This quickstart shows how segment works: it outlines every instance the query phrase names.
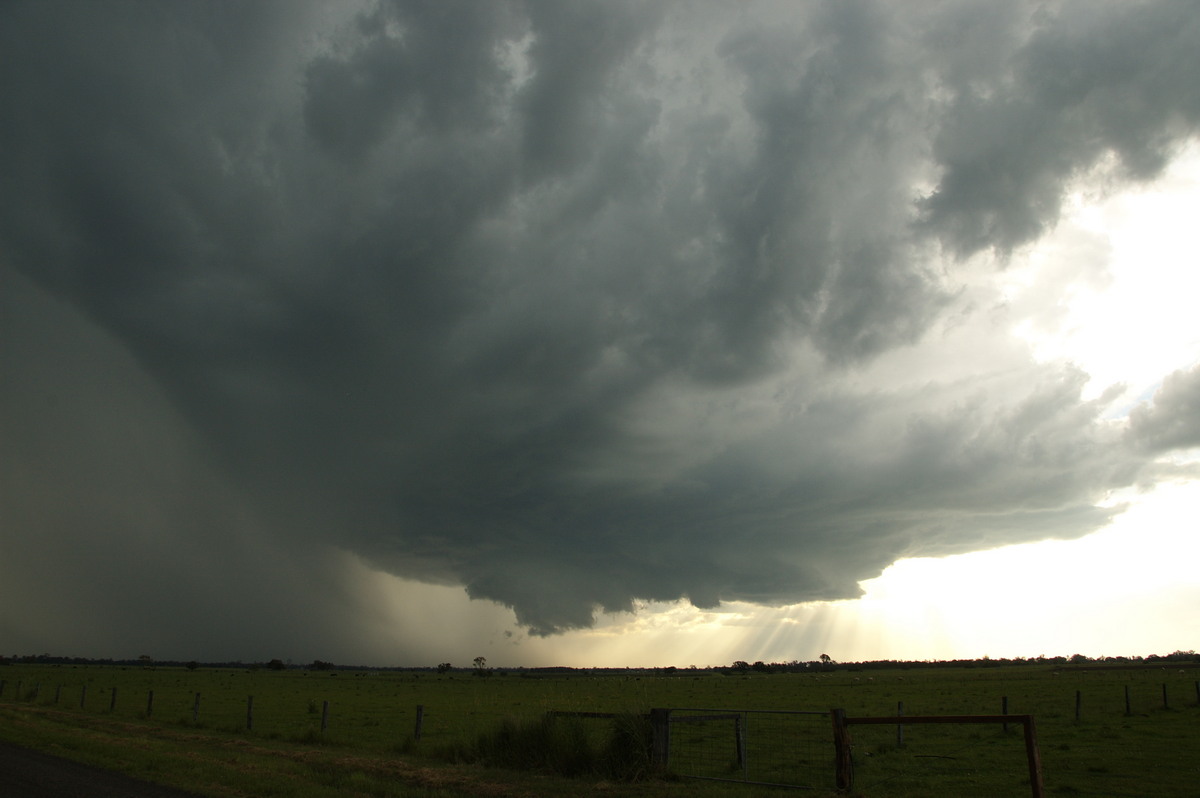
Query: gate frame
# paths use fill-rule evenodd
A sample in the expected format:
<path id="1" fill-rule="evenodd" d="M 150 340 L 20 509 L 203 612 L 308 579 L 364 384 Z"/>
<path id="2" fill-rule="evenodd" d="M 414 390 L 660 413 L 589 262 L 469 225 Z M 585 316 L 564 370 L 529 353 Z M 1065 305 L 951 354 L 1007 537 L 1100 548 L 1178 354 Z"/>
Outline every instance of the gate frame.
<path id="1" fill-rule="evenodd" d="M 678 723 L 733 720 L 734 726 L 733 731 L 738 760 L 744 775 L 748 772 L 746 745 L 746 728 L 743 722 L 750 714 L 824 716 L 827 712 L 812 710 L 728 709 L 713 708 L 674 707 L 651 709 L 648 715 L 652 728 L 652 764 L 660 773 L 669 770 L 671 739 L 670 725 Z M 738 779 L 707 776 L 688 776 L 701 780 L 727 782 L 750 785 L 800 789 L 819 789 L 814 786 L 752 781 L 747 778 Z M 673 717 L 673 712 L 688 713 L 704 713 Z"/>
<path id="2" fill-rule="evenodd" d="M 844 710 L 835 708 L 830 711 L 833 727 L 836 762 L 836 782 L 839 791 L 848 791 L 853 785 L 853 769 L 851 755 L 851 743 L 848 726 L 856 724 L 869 725 L 894 725 L 899 726 L 917 723 L 946 724 L 1022 723 L 1032 798 L 1045 798 L 1039 749 L 1037 745 L 1034 715 L 991 715 L 933 716 L 847 717 Z"/>

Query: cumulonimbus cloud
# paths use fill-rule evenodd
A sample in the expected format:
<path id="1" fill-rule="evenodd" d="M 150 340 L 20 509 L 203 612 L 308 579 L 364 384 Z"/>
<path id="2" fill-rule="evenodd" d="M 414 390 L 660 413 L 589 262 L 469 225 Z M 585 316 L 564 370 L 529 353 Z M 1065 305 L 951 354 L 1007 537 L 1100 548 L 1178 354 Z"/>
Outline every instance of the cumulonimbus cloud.
<path id="1" fill-rule="evenodd" d="M 1080 399 L 1086 376 L 1061 365 L 1034 363 L 1013 344 L 956 336 L 951 320 L 981 327 L 986 313 L 966 298 L 959 269 L 978 252 L 1009 253 L 1053 228 L 1070 182 L 1102 170 L 1114 181 L 1152 178 L 1200 123 L 1200 16 L 1189 3 L 1052 5 L 960 3 L 914 8 L 879 3 L 710 5 L 375 2 L 351 13 L 287 4 L 200 10 L 137 4 L 11 4 L 1 13 L 0 238 L 8 264 L 123 346 L 162 400 L 256 520 L 242 530 L 283 558 L 289 547 L 341 547 L 401 576 L 465 585 L 470 595 L 511 605 L 522 623 L 543 634 L 589 624 L 595 609 L 627 610 L 635 599 L 780 603 L 855 595 L 857 583 L 906 553 L 941 553 L 1095 530 L 1114 510 L 1095 507 L 1106 491 L 1132 484 L 1153 454 L 1104 420 L 1104 403 Z M 1185 444 L 1186 377 L 1175 378 L 1132 428 L 1149 450 Z M 152 522 L 197 547 L 230 520 L 186 518 L 188 502 Z M 27 319 L 2 350 L 9 363 L 50 357 L 29 340 L 46 320 Z M 58 541 L 98 533 L 22 514 L 23 538 Z M 138 454 L 116 445 L 106 470 L 137 472 Z M 981 348 L 971 357 L 949 357 L 931 333 Z M 58 490 L 79 496 L 88 475 L 60 469 Z M 2 419 L 7 428 L 40 408 L 12 398 Z M 289 581 L 247 566 L 245 580 Z"/>

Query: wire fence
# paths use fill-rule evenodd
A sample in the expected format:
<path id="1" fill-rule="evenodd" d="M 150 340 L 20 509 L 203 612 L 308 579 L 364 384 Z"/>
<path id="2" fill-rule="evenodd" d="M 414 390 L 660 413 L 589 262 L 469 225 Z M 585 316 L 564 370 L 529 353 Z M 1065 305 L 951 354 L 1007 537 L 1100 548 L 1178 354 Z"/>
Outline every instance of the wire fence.
<path id="1" fill-rule="evenodd" d="M 613 713 L 581 712 L 630 704 L 628 693 L 643 683 L 624 679 L 486 679 L 413 676 L 395 680 L 366 673 L 270 673 L 266 671 L 70 668 L 12 668 L 0 677 L 0 704 L 22 703 L 64 713 L 94 714 L 290 741 L 323 741 L 403 752 L 453 750 L 510 721 L 538 717 L 553 710 L 585 719 L 589 739 L 599 748 L 611 733 Z M 958 698 L 959 684 L 944 684 L 937 695 L 917 694 L 922 714 L 959 715 L 986 706 L 1007 715 L 1010 709 L 1039 718 L 1048 785 L 1055 792 L 1088 795 L 1192 794 L 1200 746 L 1192 712 L 1200 703 L 1200 683 L 1192 674 L 1163 672 L 1145 678 L 1069 683 L 1037 694 L 998 692 L 984 700 Z M 856 789 L 879 795 L 965 794 L 1026 795 L 1032 791 L 1017 714 L 985 726 L 919 725 L 899 702 L 894 716 L 861 726 L 866 716 L 878 714 L 880 701 L 852 703 L 850 752 Z M 824 790 L 837 786 L 835 738 L 829 711 L 750 710 L 725 707 L 652 710 L 665 713 L 666 747 L 653 758 L 677 776 Z M 663 682 L 697 692 L 694 680 Z M 897 679 L 892 694 L 909 687 Z M 1110 674 L 1087 674 L 1094 681 Z"/>
<path id="2" fill-rule="evenodd" d="M 848 718 L 841 715 L 842 740 L 847 744 L 850 756 L 840 767 L 839 786 L 852 786 L 868 794 L 922 795 L 935 793 L 1004 796 L 1044 795 L 1040 760 L 1032 715 L 923 716 L 907 718 L 864 717 Z M 835 728 L 839 721 L 835 714 Z"/>
<path id="3" fill-rule="evenodd" d="M 670 711 L 667 764 L 671 772 L 687 777 L 809 789 L 827 789 L 832 786 L 830 727 L 829 713 L 824 711 L 745 710 L 676 708 Z"/>

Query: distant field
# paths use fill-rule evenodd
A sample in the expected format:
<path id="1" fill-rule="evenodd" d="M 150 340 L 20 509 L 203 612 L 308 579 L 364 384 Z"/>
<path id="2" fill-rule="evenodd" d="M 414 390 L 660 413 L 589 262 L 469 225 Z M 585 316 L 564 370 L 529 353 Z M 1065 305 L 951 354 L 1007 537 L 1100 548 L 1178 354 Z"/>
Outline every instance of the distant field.
<path id="1" fill-rule="evenodd" d="M 477 678 L 468 672 L 434 673 L 81 666 L 12 665 L 0 669 L 0 738 L 119 767 L 121 750 L 161 748 L 172 765 L 154 766 L 152 756 L 128 754 L 130 770 L 164 773 L 188 759 L 183 749 L 213 748 L 212 762 L 227 760 L 238 747 L 265 757 L 258 771 L 306 756 L 333 763 L 358 757 L 359 788 L 336 775 L 339 765 L 329 764 L 312 779 L 336 784 L 328 795 L 452 795 L 477 793 L 479 785 L 458 788 L 438 780 L 389 792 L 388 762 L 427 773 L 459 773 L 438 754 L 470 742 L 507 719 L 535 720 L 549 711 L 644 713 L 655 707 L 727 710 L 845 710 L 849 716 L 894 716 L 901 701 L 906 715 L 999 714 L 1005 696 L 1009 713 L 1035 715 L 1047 795 L 1180 796 L 1200 794 L 1200 710 L 1197 706 L 1198 667 L 1148 667 L 1117 669 L 1034 666 L 831 671 L 827 673 L 727 675 L 714 671 L 677 671 L 671 676 L 572 675 L 531 678 L 514 674 Z M 1029 795 L 1020 727 L 1004 732 L 997 726 L 909 726 L 899 747 L 895 726 L 853 727 L 857 793 L 872 796 L 947 794 Z M 750 759 L 758 763 L 769 748 L 797 752 L 814 786 L 833 792 L 832 726 L 825 717 L 802 719 L 808 736 L 802 743 L 768 714 L 750 717 Z M 739 777 L 729 724 L 714 723 L 710 729 L 683 727 L 672 738 L 680 747 L 707 737 L 731 778 Z M 689 780 L 655 785 L 653 794 L 743 795 L 756 789 Z M 502 779 L 517 794 L 560 794 L 564 786 L 515 773 Z M 201 784 L 213 795 L 239 794 L 194 760 L 195 775 L 172 783 Z M 294 786 L 273 794 L 294 795 L 307 770 L 280 781 Z M 417 705 L 424 707 L 421 741 L 413 741 Z M 646 790 L 609 785 L 609 794 L 644 794 Z M 252 729 L 247 729 L 248 697 L 252 696 Z"/>

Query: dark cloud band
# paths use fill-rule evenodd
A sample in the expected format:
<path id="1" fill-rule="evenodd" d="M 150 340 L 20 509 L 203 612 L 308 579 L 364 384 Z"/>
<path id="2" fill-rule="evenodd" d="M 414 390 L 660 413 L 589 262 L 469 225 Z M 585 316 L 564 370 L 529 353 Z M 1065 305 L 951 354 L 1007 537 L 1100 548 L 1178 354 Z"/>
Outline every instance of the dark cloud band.
<path id="1" fill-rule="evenodd" d="M 868 376 L 878 363 L 912 350 L 953 314 L 971 316 L 956 269 L 973 253 L 1010 252 L 1054 227 L 1069 182 L 1113 162 L 1115 180 L 1152 178 L 1200 123 L 1200 16 L 1188 2 L 992 9 L 982 2 L 910 9 L 870 3 L 675 7 L 651 3 L 393 3 L 332 20 L 324 7 L 10 3 L 0 13 L 0 241 L 6 262 L 5 372 L 30 376 L 103 337 L 127 362 L 64 372 L 131 435 L 145 432 L 136 404 L 150 395 L 184 445 L 106 440 L 69 407 L 77 442 L 97 458 L 78 460 L 52 430 L 55 413 L 26 382 L 6 381 L 3 429 L 25 443 L 6 471 L 7 535 L 31 542 L 30 563 L 69 541 L 113 536 L 101 523 L 30 512 L 49 490 L 83 500 L 105 479 L 123 480 L 114 495 L 147 497 L 150 510 L 124 515 L 114 546 L 159 552 L 204 551 L 244 563 L 223 588 L 195 578 L 176 605 L 193 608 L 257 585 L 278 594 L 323 571 L 314 552 L 337 546 L 404 577 L 465 585 L 471 595 L 512 606 L 521 622 L 541 634 L 590 624 L 594 609 L 628 610 L 636 599 L 781 603 L 855 595 L 857 583 L 906 553 L 945 553 L 1097 529 L 1112 513 L 1093 506 L 1106 491 L 1132 484 L 1157 452 L 1196 444 L 1187 375 L 1175 376 L 1124 436 L 1102 421 L 1103 405 L 1081 400 L 1084 374 L 1022 359 L 909 385 Z M 205 474 L 164 485 L 137 477 L 164 460 Z M 71 312 L 20 316 L 42 293 L 63 299 Z M 255 564 L 256 545 L 295 569 Z"/>

